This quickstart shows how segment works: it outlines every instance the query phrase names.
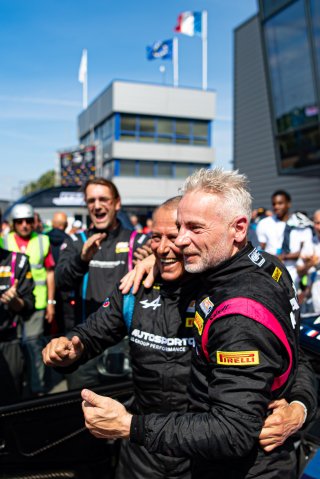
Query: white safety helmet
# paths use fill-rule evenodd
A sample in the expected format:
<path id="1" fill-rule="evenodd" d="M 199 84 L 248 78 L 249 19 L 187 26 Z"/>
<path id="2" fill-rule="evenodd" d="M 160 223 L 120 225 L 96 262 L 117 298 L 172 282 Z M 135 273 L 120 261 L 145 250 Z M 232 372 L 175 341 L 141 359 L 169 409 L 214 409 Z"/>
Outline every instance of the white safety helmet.
<path id="1" fill-rule="evenodd" d="M 28 204 L 24 203 L 23 203 L 15 205 L 12 209 L 11 214 L 12 220 L 34 218 L 34 210 L 32 206 Z"/>

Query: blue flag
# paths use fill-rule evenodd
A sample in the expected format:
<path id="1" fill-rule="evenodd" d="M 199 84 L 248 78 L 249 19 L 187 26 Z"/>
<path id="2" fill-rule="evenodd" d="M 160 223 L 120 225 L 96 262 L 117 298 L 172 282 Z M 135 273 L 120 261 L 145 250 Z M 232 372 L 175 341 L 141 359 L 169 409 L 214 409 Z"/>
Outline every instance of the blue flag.
<path id="1" fill-rule="evenodd" d="M 155 42 L 152 46 L 147 46 L 146 51 L 147 59 L 150 60 L 156 59 L 167 60 L 172 60 L 173 54 L 173 41 L 171 38 L 170 40 L 160 41 Z"/>

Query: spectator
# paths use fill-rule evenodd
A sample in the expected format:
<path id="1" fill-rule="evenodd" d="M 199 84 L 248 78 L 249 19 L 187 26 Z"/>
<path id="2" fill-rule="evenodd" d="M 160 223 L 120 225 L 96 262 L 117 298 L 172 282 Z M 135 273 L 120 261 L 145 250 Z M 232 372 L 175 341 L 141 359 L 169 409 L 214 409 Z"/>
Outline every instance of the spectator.
<path id="1" fill-rule="evenodd" d="M 64 333 L 68 329 L 70 324 L 73 324 L 74 318 L 74 308 L 73 304 L 74 292 L 66 292 L 56 289 L 55 294 L 55 299 L 56 303 L 55 307 L 56 311 L 55 318 L 55 328 L 51 328 L 50 332 L 51 334 Z M 52 220 L 52 229 L 47 232 L 48 237 L 49 236 L 53 257 L 56 265 L 58 262 L 60 250 L 62 243 L 67 240 L 68 236 L 65 232 L 68 225 L 68 219 L 66 213 L 58 211 L 54 213 Z"/>
<path id="2" fill-rule="evenodd" d="M 256 231 L 261 248 L 267 252 L 278 256 L 281 261 L 283 261 L 291 276 L 297 289 L 299 285 L 299 278 L 297 273 L 296 264 L 302 248 L 303 244 L 310 244 L 312 240 L 312 232 L 310 228 L 311 223 L 305 216 L 300 213 L 290 214 L 291 200 L 291 196 L 286 191 L 278 190 L 272 196 L 273 216 L 266 217 L 258 223 Z"/>
<path id="3" fill-rule="evenodd" d="M 37 233 L 42 233 L 43 231 L 43 225 L 42 220 L 39 213 L 38 212 L 34 212 L 34 222 L 33 231 Z"/>
<path id="4" fill-rule="evenodd" d="M 21 400 L 23 391 L 23 385 L 25 366 L 25 362 L 20 340 L 22 324 L 30 315 L 34 309 L 34 297 L 32 292 L 34 287 L 28 259 L 25 255 L 18 253 L 7 251 L 0 246 L 0 289 L 0 381 L 1 385 L 0 392 L 0 406 L 11 404 L 16 401 Z"/>
<path id="5" fill-rule="evenodd" d="M 300 276 L 307 274 L 308 275 L 307 288 L 310 293 L 312 301 L 312 307 L 315 312 L 320 312 L 320 210 L 316 210 L 313 217 L 314 229 L 314 235 L 311 244 L 307 244 L 303 246 L 297 265 L 297 269 Z"/>
<path id="6" fill-rule="evenodd" d="M 28 256 L 30 263 L 31 271 L 35 286 L 33 292 L 35 299 L 35 311 L 24 325 L 24 335 L 26 339 L 30 360 L 29 362 L 31 389 L 33 393 L 41 393 L 45 390 L 44 377 L 44 367 L 41 357 L 41 352 L 43 345 L 44 324 L 45 320 L 50 324 L 54 320 L 55 310 L 55 302 L 54 298 L 55 294 L 54 275 L 53 269 L 55 264 L 50 247 L 50 242 L 48 236 L 36 233 L 34 230 L 34 209 L 28 204 L 18 204 L 13 207 L 11 214 L 13 221 L 13 231 L 3 238 L 3 246 L 10 251 L 24 253 Z"/>
<path id="7" fill-rule="evenodd" d="M 141 223 L 140 223 L 137 215 L 132 214 L 131 216 L 130 214 L 130 220 L 132 225 L 137 232 L 141 233 L 143 228 L 142 227 Z"/>
<path id="8" fill-rule="evenodd" d="M 146 225 L 143 228 L 143 233 L 146 234 L 150 234 L 152 232 L 153 224 L 153 220 L 152 218 L 148 218 L 146 221 Z"/>

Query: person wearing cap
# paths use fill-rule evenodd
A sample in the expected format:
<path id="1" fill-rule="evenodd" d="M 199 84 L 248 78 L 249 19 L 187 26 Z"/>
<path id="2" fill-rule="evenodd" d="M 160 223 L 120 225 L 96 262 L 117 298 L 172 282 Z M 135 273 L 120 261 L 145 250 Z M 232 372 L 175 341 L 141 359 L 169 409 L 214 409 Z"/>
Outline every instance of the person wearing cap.
<path id="1" fill-rule="evenodd" d="M 10 404 L 14 401 L 21 399 L 23 384 L 25 363 L 20 341 L 19 337 L 21 333 L 21 323 L 25 321 L 32 312 L 34 307 L 34 297 L 32 292 L 34 287 L 28 259 L 25 255 L 9 251 L 4 249 L 0 246 L 0 382 L 1 386 L 0 391 L 0 406 Z"/>
<path id="2" fill-rule="evenodd" d="M 11 215 L 13 222 L 13 231 L 2 238 L 2 246 L 10 251 L 23 253 L 28 256 L 31 268 L 31 272 L 34 283 L 33 293 L 35 297 L 35 309 L 28 320 L 24 325 L 24 335 L 27 340 L 28 351 L 31 358 L 30 361 L 30 385 L 32 392 L 36 394 L 44 392 L 44 366 L 41 360 L 41 352 L 42 346 L 41 341 L 44 331 L 44 324 L 45 320 L 50 324 L 54 321 L 55 311 L 55 294 L 54 273 L 53 269 L 55 265 L 50 246 L 50 242 L 48 236 L 40 234 L 34 231 L 34 211 L 31 205 L 26 203 L 17 204 L 12 208 Z"/>

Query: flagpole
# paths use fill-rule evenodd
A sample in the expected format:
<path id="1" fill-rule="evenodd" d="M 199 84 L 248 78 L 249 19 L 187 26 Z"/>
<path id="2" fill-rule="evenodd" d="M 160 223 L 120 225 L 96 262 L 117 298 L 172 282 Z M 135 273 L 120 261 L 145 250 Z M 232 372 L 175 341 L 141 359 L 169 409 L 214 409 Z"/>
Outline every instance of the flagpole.
<path id="1" fill-rule="evenodd" d="M 203 11 L 202 12 L 202 86 L 203 90 L 207 90 L 207 64 L 208 60 L 207 35 L 207 22 L 208 14 L 206 10 L 205 10 Z"/>
<path id="2" fill-rule="evenodd" d="M 179 38 L 175 37 L 173 39 L 173 83 L 174 87 L 178 87 L 179 82 L 179 78 L 178 59 L 178 39 Z"/>

